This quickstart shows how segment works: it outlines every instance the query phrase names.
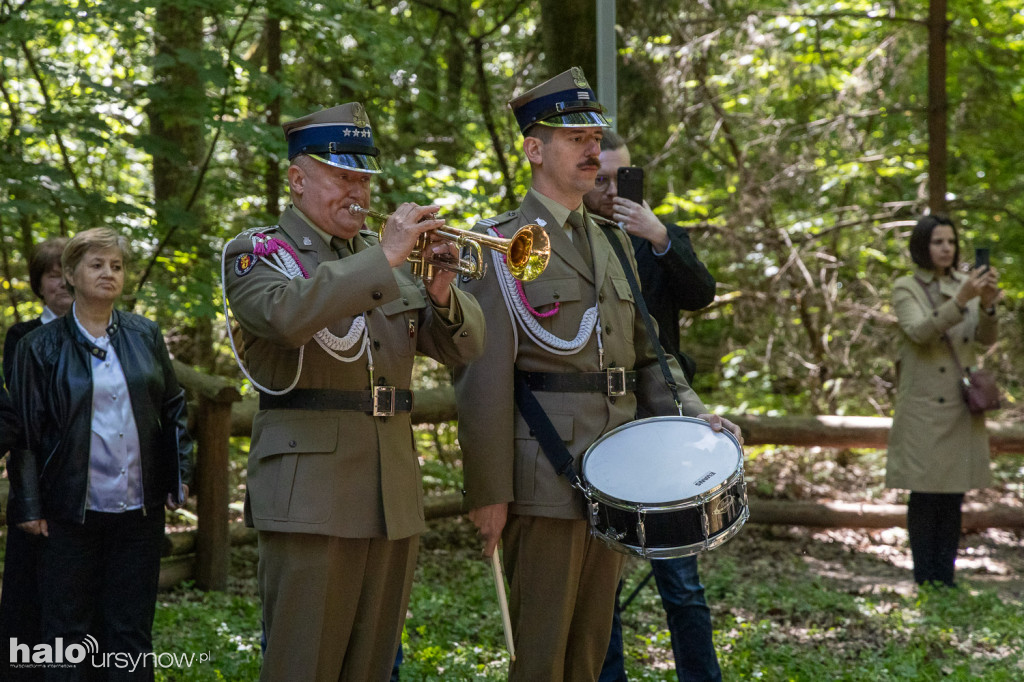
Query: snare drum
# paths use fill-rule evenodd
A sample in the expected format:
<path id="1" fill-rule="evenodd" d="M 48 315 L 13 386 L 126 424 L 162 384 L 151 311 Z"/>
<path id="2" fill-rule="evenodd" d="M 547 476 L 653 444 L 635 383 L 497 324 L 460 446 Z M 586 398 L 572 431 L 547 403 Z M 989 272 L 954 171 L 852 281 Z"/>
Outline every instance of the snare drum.
<path id="1" fill-rule="evenodd" d="M 582 473 L 589 502 L 591 531 L 617 551 L 651 559 L 663 559 L 687 556 L 718 547 L 738 532 L 749 517 L 743 471 L 743 453 L 739 441 L 728 431 L 715 432 L 706 421 L 687 417 L 670 416 L 649 418 L 628 423 L 604 435 L 587 450 L 582 461 Z"/>

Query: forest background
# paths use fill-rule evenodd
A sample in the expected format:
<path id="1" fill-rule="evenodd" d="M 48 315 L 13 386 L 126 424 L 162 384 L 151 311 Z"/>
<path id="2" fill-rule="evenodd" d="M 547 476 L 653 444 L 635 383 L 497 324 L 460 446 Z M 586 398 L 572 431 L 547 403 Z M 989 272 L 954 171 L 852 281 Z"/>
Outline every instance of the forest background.
<path id="1" fill-rule="evenodd" d="M 1024 74 L 1024 12 L 1018 0 L 845 1 L 625 0 L 617 3 L 618 127 L 648 178 L 647 199 L 661 216 L 689 227 L 697 252 L 719 281 L 716 303 L 681 320 L 684 349 L 699 359 L 698 389 L 707 403 L 735 413 L 889 415 L 894 395 L 895 318 L 889 305 L 892 280 L 908 271 L 907 236 L 917 217 L 931 205 L 946 209 L 961 227 L 961 256 L 970 263 L 976 245 L 990 246 L 1007 295 L 999 310 L 1002 337 L 984 360 L 999 375 L 1010 402 L 998 418 L 1019 422 L 1024 373 Z M 410 0 L 401 2 L 277 0 L 0 0 L 0 332 L 40 313 L 28 283 L 26 258 L 34 242 L 99 225 L 112 225 L 133 239 L 137 258 L 129 269 L 124 305 L 160 321 L 176 359 L 244 385 L 228 346 L 221 304 L 220 250 L 225 240 L 249 227 L 271 224 L 287 200 L 282 122 L 342 102 L 361 100 L 369 111 L 386 171 L 375 189 L 374 208 L 385 211 L 405 200 L 440 204 L 450 224 L 461 227 L 516 206 L 530 179 L 507 100 L 568 67 L 580 64 L 596 86 L 595 2 L 576 0 Z M 701 562 L 715 617 L 717 646 L 729 679 L 1020 679 L 1020 584 L 973 599 L 943 598 L 939 608 L 888 587 L 908 580 L 909 551 L 899 531 L 812 533 L 752 526 Z M 406 638 L 406 679 L 478 679 L 503 679 L 502 641 L 487 570 L 468 525 L 456 518 L 425 535 Z M 157 644 L 177 651 L 218 647 L 218 669 L 157 679 L 253 679 L 259 665 L 253 548 L 236 548 L 229 594 L 178 591 L 158 604 Z M 825 455 L 749 449 L 756 495 L 882 499 L 884 452 L 862 453 L 838 467 Z M 630 675 L 635 679 L 669 679 L 670 652 L 653 589 L 646 592 L 629 628 Z M 1020 533 L 991 531 L 981 545 L 976 534 L 958 562 L 974 579 L 1020 575 Z M 450 425 L 419 431 L 430 492 L 458 487 L 457 454 Z M 1001 457 L 991 501 L 1020 506 L 1020 459 Z M 236 499 L 244 488 L 244 442 L 231 467 Z M 446 381 L 445 372 L 423 363 L 420 384 Z"/>
<path id="2" fill-rule="evenodd" d="M 932 101 L 931 113 L 948 123 L 944 203 L 961 228 L 961 257 L 970 261 L 974 245 L 990 245 L 1006 291 L 1001 340 L 984 362 L 998 371 L 1011 396 L 1020 394 L 1023 355 L 1024 157 L 1024 10 L 1012 0 L 950 0 L 943 30 L 931 31 L 925 2 L 683 1 L 617 3 L 618 127 L 648 178 L 647 198 L 658 214 L 691 228 L 696 250 L 720 283 L 715 304 L 681 321 L 686 347 L 701 363 L 700 387 L 711 402 L 742 413 L 887 415 L 892 406 L 894 318 L 889 305 L 890 284 L 910 265 L 906 247 L 910 226 L 929 204 L 929 35 L 947 40 L 946 102 Z M 275 0 L 70 0 L 1 0 L 0 5 L 0 270 L 0 331 L 40 312 L 27 282 L 26 255 L 35 241 L 98 225 L 112 225 L 132 237 L 138 255 L 129 275 L 127 305 L 160 321 L 176 358 L 214 373 L 239 377 L 226 342 L 220 298 L 220 248 L 225 239 L 249 227 L 271 224 L 287 201 L 282 121 L 346 101 L 362 100 L 370 114 L 386 171 L 375 190 L 374 207 L 384 211 L 404 200 L 439 203 L 450 224 L 462 227 L 515 206 L 529 184 L 529 172 L 507 100 L 549 76 L 578 63 L 596 84 L 594 3 L 577 0 L 450 0 L 286 2 Z"/>

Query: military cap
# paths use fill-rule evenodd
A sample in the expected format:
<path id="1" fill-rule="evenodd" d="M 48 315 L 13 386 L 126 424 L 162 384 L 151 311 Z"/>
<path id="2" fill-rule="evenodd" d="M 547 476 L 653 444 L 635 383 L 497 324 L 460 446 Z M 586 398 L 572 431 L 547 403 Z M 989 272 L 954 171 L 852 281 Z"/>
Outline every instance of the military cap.
<path id="1" fill-rule="evenodd" d="M 554 127 L 611 127 L 604 115 L 605 109 L 598 101 L 581 68 L 573 67 L 536 87 L 509 102 L 522 132 L 536 124 Z"/>
<path id="2" fill-rule="evenodd" d="M 352 102 L 327 109 L 287 122 L 282 125 L 288 144 L 288 156 L 289 160 L 300 154 L 306 154 L 335 167 L 366 173 L 381 173 L 381 168 L 377 159 L 379 152 L 374 145 L 371 125 L 365 110 L 359 102 Z"/>

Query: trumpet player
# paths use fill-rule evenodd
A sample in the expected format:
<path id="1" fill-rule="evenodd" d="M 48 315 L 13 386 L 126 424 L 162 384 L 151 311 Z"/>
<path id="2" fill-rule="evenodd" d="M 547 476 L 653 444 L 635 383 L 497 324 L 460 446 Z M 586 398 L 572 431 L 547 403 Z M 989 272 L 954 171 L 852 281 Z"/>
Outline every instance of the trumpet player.
<path id="1" fill-rule="evenodd" d="M 419 469 L 412 443 L 410 385 L 414 354 L 419 351 L 447 365 L 468 362 L 483 352 L 483 314 L 473 297 L 452 287 L 454 272 L 438 271 L 428 286 L 401 267 L 421 236 L 444 224 L 430 217 L 439 207 L 404 203 L 391 215 L 381 237 L 363 228 L 364 215 L 349 208 L 370 206 L 372 177 L 381 172 L 369 118 L 360 103 L 347 103 L 285 123 L 291 203 L 274 225 L 245 231 L 226 245 L 222 263 L 229 311 L 241 329 L 239 365 L 259 393 L 260 408 L 254 420 L 248 467 L 245 520 L 259 531 L 258 581 L 267 636 L 261 681 L 386 680 L 390 676 L 409 599 L 420 534 L 425 530 Z M 436 241 L 427 246 L 436 255 L 458 256 L 450 242 Z"/>
<path id="2" fill-rule="evenodd" d="M 628 236 L 616 228 L 608 236 L 583 204 L 583 196 L 595 187 L 603 129 L 609 125 L 581 70 L 576 66 L 509 102 L 523 135 L 522 150 L 531 167 L 531 188 L 518 209 L 481 222 L 475 229 L 508 235 L 522 224 L 540 224 L 548 233 L 552 253 L 545 272 L 533 281 L 511 287 L 498 263 L 484 278 L 460 285 L 479 299 L 489 328 L 483 358 L 455 371 L 460 443 L 463 451 L 465 505 L 484 540 L 484 554 L 490 556 L 502 542 L 504 568 L 510 584 L 509 606 L 515 653 L 508 679 L 535 682 L 596 681 L 608 646 L 616 588 L 625 558 L 590 535 L 583 496 L 560 474 L 548 455 L 552 435 L 579 472 L 582 453 L 602 435 L 634 419 L 638 410 L 651 414 L 679 414 L 610 239 L 619 240 L 631 270 L 636 271 Z M 687 383 L 674 357 L 667 359 L 685 415 L 703 415 L 716 428 L 736 429 L 731 423 L 709 414 Z M 549 427 L 518 400 L 527 385 Z"/>

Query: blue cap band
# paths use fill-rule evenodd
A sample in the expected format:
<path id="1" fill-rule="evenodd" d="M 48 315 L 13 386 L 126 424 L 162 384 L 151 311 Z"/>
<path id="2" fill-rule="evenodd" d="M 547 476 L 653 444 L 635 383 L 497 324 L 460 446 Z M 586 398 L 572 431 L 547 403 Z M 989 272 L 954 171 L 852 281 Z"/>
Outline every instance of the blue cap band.
<path id="1" fill-rule="evenodd" d="M 378 149 L 374 146 L 371 127 L 365 126 L 361 127 L 349 124 L 330 124 L 328 125 L 312 125 L 292 132 L 288 137 L 288 158 L 293 158 L 299 154 L 332 155 L 360 155 L 376 157 L 379 153 Z"/>
<path id="2" fill-rule="evenodd" d="M 594 112 L 599 116 L 589 118 L 589 122 L 584 123 L 582 118 L 580 127 L 609 125 L 602 115 L 604 109 L 597 100 L 595 93 L 590 88 L 574 88 L 542 96 L 525 103 L 513 112 L 521 130 L 525 132 L 527 128 L 546 119 L 564 116 L 579 112 Z"/>

